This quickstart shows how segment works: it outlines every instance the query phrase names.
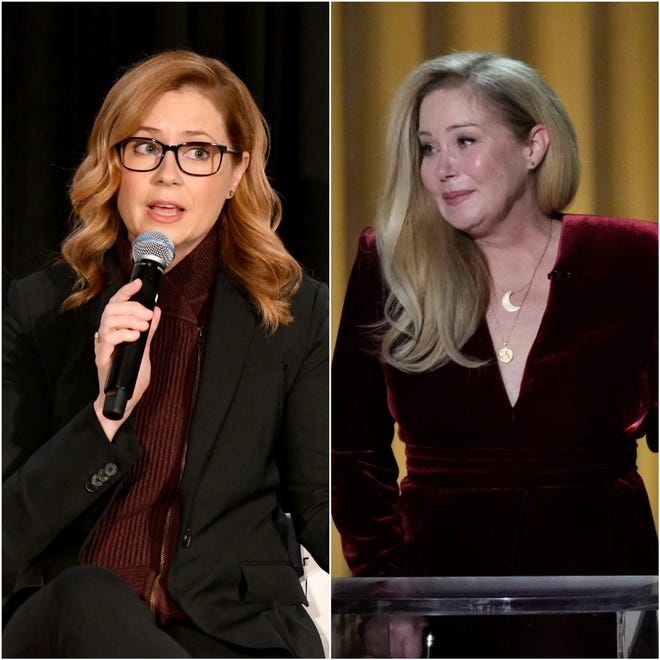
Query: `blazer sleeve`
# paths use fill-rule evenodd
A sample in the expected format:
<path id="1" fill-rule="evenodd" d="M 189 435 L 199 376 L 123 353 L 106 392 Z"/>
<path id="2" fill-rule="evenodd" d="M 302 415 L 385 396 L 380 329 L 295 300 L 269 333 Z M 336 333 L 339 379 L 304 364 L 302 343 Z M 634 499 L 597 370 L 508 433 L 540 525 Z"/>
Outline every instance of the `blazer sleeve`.
<path id="1" fill-rule="evenodd" d="M 341 535 L 344 557 L 355 576 L 395 576 L 403 573 L 402 530 L 397 508 L 399 495 L 397 465 L 392 449 L 394 422 L 388 408 L 387 389 L 380 354 L 380 344 L 377 325 L 382 321 L 385 292 L 380 269 L 373 230 L 369 228 L 361 234 L 357 257 L 350 276 L 333 357 L 332 374 L 332 509 L 334 522 Z"/>
<path id="2" fill-rule="evenodd" d="M 294 308 L 293 312 L 295 320 L 306 330 L 296 336 L 301 338 L 304 357 L 287 390 L 284 424 L 284 449 L 281 464 L 283 471 L 282 488 L 285 507 L 291 514 L 298 541 L 309 551 L 322 569 L 329 572 L 328 428 L 329 424 L 328 401 L 329 374 L 328 369 L 328 289 L 324 284 L 305 279 L 304 287 L 313 289 L 310 311 L 306 314 Z"/>
<path id="3" fill-rule="evenodd" d="M 84 346 L 86 340 L 90 351 L 94 351 L 89 338 L 70 336 L 76 326 L 67 322 L 59 312 L 57 298 L 50 297 L 49 279 L 42 277 L 12 282 L 3 316 L 3 567 L 5 571 L 20 573 L 41 553 L 90 510 L 98 510 L 98 515 L 91 520 L 87 530 L 77 530 L 83 538 L 103 511 L 102 500 L 106 502 L 139 452 L 139 442 L 128 422 L 119 432 L 112 443 L 107 440 L 92 408 L 92 401 L 96 393 L 80 403 L 77 412 L 58 428 L 55 392 L 67 387 L 68 399 L 76 399 L 76 378 L 62 374 L 75 374 L 76 360 L 67 354 L 71 346 Z M 61 351 L 53 350 L 53 346 L 61 346 Z M 93 356 L 84 364 L 93 364 Z"/>

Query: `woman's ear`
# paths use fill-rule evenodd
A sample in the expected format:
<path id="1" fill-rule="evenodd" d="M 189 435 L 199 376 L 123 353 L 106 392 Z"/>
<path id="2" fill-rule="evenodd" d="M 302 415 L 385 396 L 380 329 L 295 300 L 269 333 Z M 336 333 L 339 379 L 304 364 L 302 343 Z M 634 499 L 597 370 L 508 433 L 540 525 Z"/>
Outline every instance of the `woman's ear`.
<path id="1" fill-rule="evenodd" d="M 536 168 L 541 162 L 545 156 L 549 145 L 549 135 L 545 126 L 540 124 L 534 126 L 530 131 L 527 145 L 528 149 L 528 167 L 532 170 Z"/>
<path id="2" fill-rule="evenodd" d="M 249 152 L 246 151 L 242 152 L 240 161 L 235 165 L 232 173 L 231 186 L 231 190 L 235 192 L 249 164 L 250 156 Z"/>

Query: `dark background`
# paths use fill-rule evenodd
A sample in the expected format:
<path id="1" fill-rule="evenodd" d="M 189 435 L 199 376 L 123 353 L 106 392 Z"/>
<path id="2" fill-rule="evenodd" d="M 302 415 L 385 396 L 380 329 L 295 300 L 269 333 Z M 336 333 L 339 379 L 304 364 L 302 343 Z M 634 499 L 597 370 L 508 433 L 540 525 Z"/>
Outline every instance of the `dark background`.
<path id="1" fill-rule="evenodd" d="M 267 174 L 283 200 L 284 216 L 279 231 L 287 247 L 313 277 L 328 282 L 329 206 L 328 166 L 329 150 L 328 61 L 329 3 L 2 3 L 3 172 L 2 177 L 3 298 L 10 279 L 23 276 L 49 263 L 57 254 L 60 243 L 70 229 L 71 210 L 67 190 L 74 172 L 83 157 L 89 132 L 106 93 L 126 68 L 153 53 L 178 48 L 188 48 L 226 62 L 246 84 L 271 128 L 271 148 Z"/>

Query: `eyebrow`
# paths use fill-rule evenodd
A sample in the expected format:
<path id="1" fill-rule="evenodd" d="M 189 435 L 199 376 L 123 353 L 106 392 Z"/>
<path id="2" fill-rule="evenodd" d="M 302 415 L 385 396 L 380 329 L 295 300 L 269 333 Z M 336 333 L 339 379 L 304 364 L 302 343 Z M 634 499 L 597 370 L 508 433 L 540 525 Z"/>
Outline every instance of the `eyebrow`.
<path id="1" fill-rule="evenodd" d="M 460 124 L 453 124 L 449 126 L 445 131 L 448 132 L 453 130 L 466 128 L 471 127 L 479 127 L 479 124 L 472 122 L 467 122 Z M 433 134 L 428 131 L 418 131 L 418 136 L 430 136 Z"/>
<path id="2" fill-rule="evenodd" d="M 186 137 L 204 137 L 208 138 L 212 143 L 217 141 L 209 134 L 205 131 L 201 130 L 187 130 L 182 132 L 182 135 Z M 148 126 L 140 126 L 136 131 L 143 131 L 153 133 L 157 135 L 162 135 L 163 131 L 157 128 Z"/>

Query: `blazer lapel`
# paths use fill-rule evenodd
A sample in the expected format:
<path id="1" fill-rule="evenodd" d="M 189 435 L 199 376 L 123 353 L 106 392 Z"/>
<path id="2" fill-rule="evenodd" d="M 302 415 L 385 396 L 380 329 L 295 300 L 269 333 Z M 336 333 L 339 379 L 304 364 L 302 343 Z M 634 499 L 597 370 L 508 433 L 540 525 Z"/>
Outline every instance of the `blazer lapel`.
<path id="1" fill-rule="evenodd" d="M 250 343 L 258 324 L 257 316 L 247 301 L 232 284 L 224 273 L 220 270 L 217 278 L 197 398 L 191 422 L 186 468 L 184 476 L 184 487 L 194 488 L 207 461 L 207 457 L 214 447 L 218 433 L 228 412 L 235 390 L 240 378 Z"/>

